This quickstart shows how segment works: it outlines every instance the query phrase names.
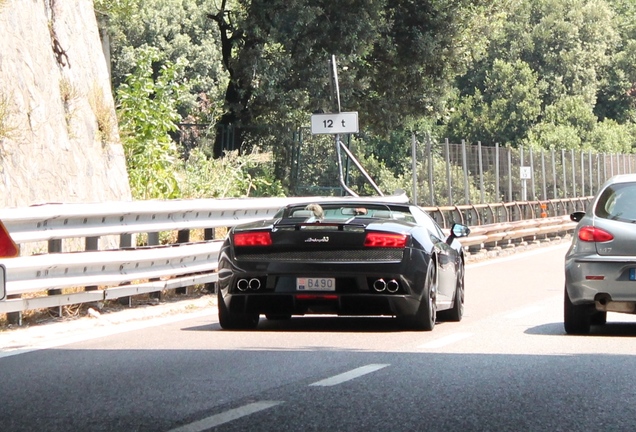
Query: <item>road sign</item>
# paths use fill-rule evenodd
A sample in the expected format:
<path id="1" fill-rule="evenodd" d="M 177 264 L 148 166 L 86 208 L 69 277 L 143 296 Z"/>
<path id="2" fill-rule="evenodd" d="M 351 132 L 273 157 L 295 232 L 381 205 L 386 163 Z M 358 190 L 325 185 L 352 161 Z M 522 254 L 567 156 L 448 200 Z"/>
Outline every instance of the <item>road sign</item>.
<path id="1" fill-rule="evenodd" d="M 321 114 L 313 114 L 311 118 L 312 134 L 334 134 L 357 133 L 359 132 L 358 123 L 358 112 L 341 112 L 343 113 Z"/>
<path id="2" fill-rule="evenodd" d="M 522 166 L 521 168 L 520 166 L 520 179 L 528 180 L 532 178 L 532 172 L 531 167 L 526 166 Z"/>

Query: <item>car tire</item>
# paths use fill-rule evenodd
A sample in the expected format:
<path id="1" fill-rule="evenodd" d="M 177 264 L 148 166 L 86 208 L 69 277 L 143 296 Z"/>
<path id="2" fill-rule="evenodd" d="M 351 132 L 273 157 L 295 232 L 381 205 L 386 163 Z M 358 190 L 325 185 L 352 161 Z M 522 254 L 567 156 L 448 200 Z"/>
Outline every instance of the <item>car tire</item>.
<path id="1" fill-rule="evenodd" d="M 591 323 L 591 313 L 589 305 L 576 305 L 571 302 L 566 285 L 564 292 L 564 327 L 567 334 L 571 334 L 580 335 L 589 334 Z"/>
<path id="2" fill-rule="evenodd" d="M 462 260 L 459 266 L 454 297 L 453 306 L 451 309 L 438 312 L 437 316 L 440 321 L 445 321 L 458 322 L 462 320 L 464 309 L 465 292 L 464 281 L 464 264 Z"/>
<path id="3" fill-rule="evenodd" d="M 249 330 L 254 329 L 257 327 L 259 320 L 259 314 L 241 314 L 233 313 L 228 309 L 222 296 L 221 290 L 218 290 L 217 296 L 218 302 L 218 313 L 219 323 L 222 328 L 228 330 Z"/>
<path id="4" fill-rule="evenodd" d="M 432 331 L 435 325 L 437 316 L 436 305 L 437 283 L 437 264 L 432 258 L 428 266 L 422 297 L 417 312 L 413 315 L 402 316 L 400 320 L 403 326 L 413 330 L 426 331 Z"/>

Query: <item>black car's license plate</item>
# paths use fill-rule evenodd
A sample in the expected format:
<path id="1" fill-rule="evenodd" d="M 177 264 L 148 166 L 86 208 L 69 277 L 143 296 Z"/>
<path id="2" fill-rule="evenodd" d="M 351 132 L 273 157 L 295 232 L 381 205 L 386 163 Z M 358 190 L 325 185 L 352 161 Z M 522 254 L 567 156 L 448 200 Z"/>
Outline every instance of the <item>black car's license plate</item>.
<path id="1" fill-rule="evenodd" d="M 336 285 L 335 278 L 311 278 L 308 277 L 304 278 L 297 278 L 296 287 L 298 291 L 335 291 Z"/>
<path id="2" fill-rule="evenodd" d="M 629 280 L 634 281 L 636 281 L 636 269 L 633 268 L 629 270 Z"/>

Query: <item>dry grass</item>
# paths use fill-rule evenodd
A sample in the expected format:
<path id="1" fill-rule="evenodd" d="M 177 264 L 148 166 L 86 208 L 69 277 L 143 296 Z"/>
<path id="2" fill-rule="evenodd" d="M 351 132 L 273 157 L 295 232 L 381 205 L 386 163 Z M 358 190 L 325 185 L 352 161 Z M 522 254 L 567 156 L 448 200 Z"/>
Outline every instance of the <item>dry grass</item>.
<path id="1" fill-rule="evenodd" d="M 98 85 L 94 84 L 89 94 L 89 103 L 97 121 L 99 138 L 103 146 L 115 140 L 115 136 L 114 132 L 116 124 L 115 117 L 112 107 L 106 102 L 104 94 L 102 90 Z"/>
<path id="2" fill-rule="evenodd" d="M 12 111 L 11 108 L 11 99 L 7 94 L 0 93 L 0 139 L 9 138 L 13 138 L 15 132 L 18 129 L 16 125 L 12 123 L 11 118 Z"/>
<path id="3" fill-rule="evenodd" d="M 59 83 L 61 99 L 62 99 L 65 114 L 65 118 L 69 135 L 72 135 L 71 130 L 71 124 L 77 110 L 75 102 L 80 99 L 80 93 L 74 85 L 66 78 L 62 78 Z"/>

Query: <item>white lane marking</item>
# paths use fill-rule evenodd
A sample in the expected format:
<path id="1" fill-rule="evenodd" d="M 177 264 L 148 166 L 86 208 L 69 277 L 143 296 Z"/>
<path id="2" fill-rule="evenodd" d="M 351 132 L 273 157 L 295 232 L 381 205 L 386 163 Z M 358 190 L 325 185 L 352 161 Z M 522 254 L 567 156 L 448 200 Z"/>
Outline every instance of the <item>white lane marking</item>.
<path id="1" fill-rule="evenodd" d="M 506 314 L 505 317 L 508 319 L 514 319 L 523 318 L 530 315 L 536 314 L 544 310 L 544 308 L 536 306 L 532 306 L 522 309 L 518 310 L 514 312 Z"/>
<path id="2" fill-rule="evenodd" d="M 457 333 L 429 342 L 420 346 L 419 348 L 428 349 L 439 348 L 455 343 L 459 341 L 473 336 L 473 333 Z"/>
<path id="3" fill-rule="evenodd" d="M 70 329 L 71 335 L 62 334 L 52 335 L 52 340 L 48 341 L 42 340 L 43 336 L 29 340 L 25 340 L 24 345 L 17 348 L 3 347 L 0 345 L 0 359 L 36 351 L 56 348 L 62 346 L 96 339 L 137 330 L 168 324 L 191 319 L 195 319 L 208 316 L 215 312 L 217 308 L 210 308 L 206 310 L 165 317 L 153 317 L 146 320 L 140 320 L 129 322 L 116 323 L 102 322 L 93 322 L 91 325 L 81 329 Z M 21 342 L 13 340 L 10 345 L 20 345 Z M 0 336 L 0 343 L 4 343 L 4 341 Z M 44 325 L 41 329 L 45 330 Z"/>
<path id="4" fill-rule="evenodd" d="M 310 384 L 310 386 L 333 386 L 356 378 L 383 368 L 389 366 L 389 364 L 371 364 L 366 366 L 360 367 L 344 373 Z"/>
<path id="5" fill-rule="evenodd" d="M 530 250 L 529 251 L 517 252 L 507 256 L 496 258 L 489 259 L 479 262 L 469 263 L 464 267 L 469 268 L 481 267 L 483 266 L 500 264 L 500 263 L 524 258 L 530 256 L 552 251 L 560 249 L 566 250 L 570 247 L 570 243 L 568 242 L 552 246 L 545 246 Z"/>
<path id="6" fill-rule="evenodd" d="M 229 422 L 281 404 L 284 401 L 261 401 L 253 403 L 205 418 L 201 420 L 173 429 L 168 432 L 200 432 Z"/>

